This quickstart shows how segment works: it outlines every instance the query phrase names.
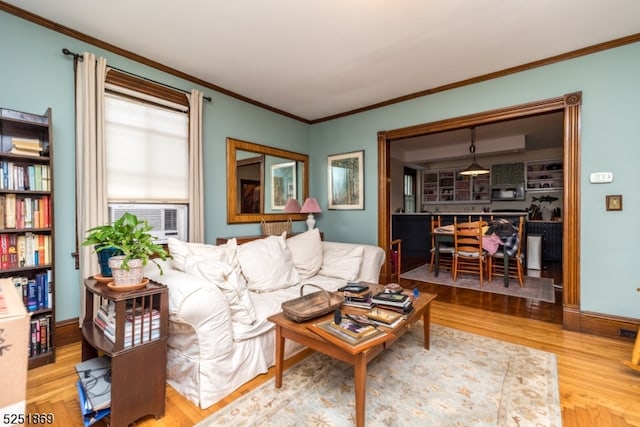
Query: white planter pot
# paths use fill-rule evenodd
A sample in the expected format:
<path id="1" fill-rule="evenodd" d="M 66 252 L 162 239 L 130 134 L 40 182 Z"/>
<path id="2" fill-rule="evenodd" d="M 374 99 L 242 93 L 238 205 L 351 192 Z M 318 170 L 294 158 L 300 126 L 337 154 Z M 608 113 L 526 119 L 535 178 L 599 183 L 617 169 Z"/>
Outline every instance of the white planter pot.
<path id="1" fill-rule="evenodd" d="M 143 263 L 141 259 L 133 259 L 128 261 L 129 270 L 120 267 L 125 256 L 114 256 L 109 259 L 109 266 L 112 271 L 113 282 L 114 286 L 134 285 L 143 282 Z"/>

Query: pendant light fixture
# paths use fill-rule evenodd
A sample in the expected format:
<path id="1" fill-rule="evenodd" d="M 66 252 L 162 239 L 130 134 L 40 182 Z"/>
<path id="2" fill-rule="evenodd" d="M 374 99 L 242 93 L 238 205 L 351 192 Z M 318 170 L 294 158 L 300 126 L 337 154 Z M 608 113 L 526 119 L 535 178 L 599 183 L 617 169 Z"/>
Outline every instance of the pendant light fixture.
<path id="1" fill-rule="evenodd" d="M 460 175 L 472 176 L 476 176 L 490 173 L 489 169 L 485 168 L 481 166 L 476 162 L 475 155 L 475 127 L 471 127 L 471 144 L 469 150 L 472 155 L 472 163 L 465 169 L 459 172 Z"/>

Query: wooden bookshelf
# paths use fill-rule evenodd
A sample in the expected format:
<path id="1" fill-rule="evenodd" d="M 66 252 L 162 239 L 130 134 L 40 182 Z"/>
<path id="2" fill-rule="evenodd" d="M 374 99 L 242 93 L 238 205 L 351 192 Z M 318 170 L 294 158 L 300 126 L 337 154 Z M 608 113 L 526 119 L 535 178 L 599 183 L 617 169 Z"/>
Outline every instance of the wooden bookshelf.
<path id="1" fill-rule="evenodd" d="M 50 108 L 42 115 L 0 108 L 0 277 L 12 278 L 18 292 L 22 293 L 24 303 L 31 316 L 31 323 L 28 365 L 30 369 L 55 362 L 55 297 L 53 191 L 53 159 L 52 114 Z"/>

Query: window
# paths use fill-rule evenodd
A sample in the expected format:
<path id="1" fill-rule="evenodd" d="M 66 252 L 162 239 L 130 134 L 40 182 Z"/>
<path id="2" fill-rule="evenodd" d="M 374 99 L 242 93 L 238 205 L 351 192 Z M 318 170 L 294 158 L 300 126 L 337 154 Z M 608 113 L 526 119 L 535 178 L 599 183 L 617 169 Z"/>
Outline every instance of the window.
<path id="1" fill-rule="evenodd" d="M 166 107 L 114 93 L 109 91 L 105 97 L 105 141 L 106 147 L 107 193 L 110 202 L 169 202 L 188 203 L 188 179 L 189 173 L 188 150 L 188 115 L 186 111 Z"/>
<path id="2" fill-rule="evenodd" d="M 412 213 L 416 211 L 416 199 L 415 195 L 416 191 L 416 172 L 414 169 L 406 168 L 404 170 L 404 188 L 403 192 L 404 198 L 404 212 Z"/>

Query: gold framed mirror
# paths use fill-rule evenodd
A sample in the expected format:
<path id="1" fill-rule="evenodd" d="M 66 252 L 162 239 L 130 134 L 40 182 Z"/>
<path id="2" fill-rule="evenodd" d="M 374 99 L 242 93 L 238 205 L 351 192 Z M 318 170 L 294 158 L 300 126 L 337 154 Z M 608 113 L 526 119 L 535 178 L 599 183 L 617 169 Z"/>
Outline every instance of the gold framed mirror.
<path id="1" fill-rule="evenodd" d="M 301 205 L 308 196 L 309 168 L 309 159 L 307 155 L 227 137 L 227 223 L 259 223 L 263 219 L 267 222 L 293 220 L 302 220 L 306 219 L 306 214 L 296 213 L 285 213 L 282 208 L 289 198 L 296 198 Z"/>

